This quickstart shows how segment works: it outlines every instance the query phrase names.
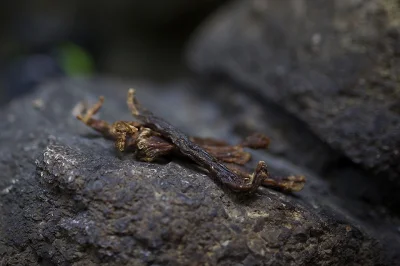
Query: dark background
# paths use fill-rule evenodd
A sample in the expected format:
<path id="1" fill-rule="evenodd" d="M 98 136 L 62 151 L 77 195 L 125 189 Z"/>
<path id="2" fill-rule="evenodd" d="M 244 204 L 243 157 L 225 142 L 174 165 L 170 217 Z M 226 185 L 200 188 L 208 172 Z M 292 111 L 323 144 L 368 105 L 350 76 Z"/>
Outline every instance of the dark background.
<path id="1" fill-rule="evenodd" d="M 25 1 L 18 1 L 2 1 L 0 9 L 0 103 L 3 105 L 14 97 L 32 90 L 39 84 L 49 79 L 64 76 L 85 76 L 102 75 L 126 78 L 144 79 L 159 82 L 165 82 L 188 73 L 182 58 L 186 42 L 196 28 L 211 12 L 220 6 L 225 0 L 190 1 L 182 0 L 156 1 L 119 1 L 115 2 L 103 1 Z"/>

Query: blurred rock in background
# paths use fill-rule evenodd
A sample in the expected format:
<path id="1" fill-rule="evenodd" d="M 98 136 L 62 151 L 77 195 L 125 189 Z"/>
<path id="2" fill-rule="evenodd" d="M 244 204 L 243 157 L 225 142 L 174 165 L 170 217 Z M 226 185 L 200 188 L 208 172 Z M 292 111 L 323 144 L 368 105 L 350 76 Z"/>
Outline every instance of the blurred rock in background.
<path id="1" fill-rule="evenodd" d="M 398 1 L 355 1 L 339 0 L 327 2 L 315 1 L 276 1 L 259 0 L 255 1 L 237 1 L 212 17 L 197 35 L 188 52 L 190 65 L 196 71 L 204 75 L 224 75 L 236 83 L 243 84 L 247 91 L 281 106 L 293 115 L 305 122 L 318 137 L 356 163 L 380 177 L 375 179 L 381 190 L 387 191 L 387 202 L 392 202 L 394 210 L 398 211 L 400 182 L 400 114 L 397 107 L 400 102 L 400 58 L 398 50 L 400 45 L 399 17 L 393 14 L 400 15 L 400 5 Z"/>

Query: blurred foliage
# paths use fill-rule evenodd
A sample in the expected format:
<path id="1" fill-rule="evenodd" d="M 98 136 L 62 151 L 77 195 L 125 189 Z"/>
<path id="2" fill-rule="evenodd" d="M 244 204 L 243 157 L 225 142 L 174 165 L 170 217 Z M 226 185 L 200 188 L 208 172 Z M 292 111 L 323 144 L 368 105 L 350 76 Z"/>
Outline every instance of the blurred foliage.
<path id="1" fill-rule="evenodd" d="M 59 55 L 59 59 L 60 65 L 62 69 L 67 76 L 89 76 L 93 74 L 95 69 L 93 60 L 90 54 L 81 47 L 73 43 L 67 43 L 60 46 L 58 50 Z"/>

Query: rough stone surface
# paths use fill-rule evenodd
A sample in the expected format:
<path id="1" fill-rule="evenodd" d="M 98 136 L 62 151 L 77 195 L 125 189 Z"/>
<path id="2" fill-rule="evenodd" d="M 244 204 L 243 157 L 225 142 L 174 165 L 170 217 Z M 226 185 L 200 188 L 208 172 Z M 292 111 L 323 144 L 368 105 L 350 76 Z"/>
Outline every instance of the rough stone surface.
<path id="1" fill-rule="evenodd" d="M 118 265 L 125 263 L 132 265 L 193 265 L 194 261 L 199 264 L 220 265 L 375 265 L 385 261 L 381 253 L 381 247 L 370 232 L 367 224 L 363 224 L 338 206 L 337 201 L 324 181 L 284 160 L 261 152 L 255 157 L 265 159 L 277 173 L 303 172 L 307 175 L 309 182 L 305 190 L 294 197 L 263 188 L 251 197 L 233 195 L 219 187 L 203 173 L 187 162 L 176 160 L 159 164 L 137 162 L 128 154 L 119 156 L 114 150 L 112 143 L 96 135 L 73 117 L 75 103 L 88 98 L 92 103 L 99 94 L 107 96 L 102 116 L 108 120 L 129 119 L 125 104 L 126 84 L 101 79 L 96 81 L 60 81 L 44 86 L 34 95 L 15 101 L 0 113 L 2 121 L 0 128 L 0 261 L 2 265 Z M 188 132 L 196 132 L 202 135 L 234 136 L 216 104 L 193 96 L 185 84 L 175 85 L 166 92 L 154 86 L 141 84 L 138 94 L 144 105 L 158 113 Z M 206 127 L 205 120 L 214 125 Z"/>
<path id="2" fill-rule="evenodd" d="M 357 1 L 339 0 L 331 1 L 309 0 L 245 0 L 235 2 L 223 8 L 212 17 L 195 36 L 188 50 L 189 61 L 192 68 L 200 73 L 222 75 L 242 85 L 247 91 L 275 102 L 307 123 L 313 132 L 335 149 L 346 155 L 354 162 L 381 175 L 380 182 L 400 186 L 400 114 L 399 109 L 400 89 L 400 26 L 399 19 L 400 7 L 397 0 L 363 0 Z"/>

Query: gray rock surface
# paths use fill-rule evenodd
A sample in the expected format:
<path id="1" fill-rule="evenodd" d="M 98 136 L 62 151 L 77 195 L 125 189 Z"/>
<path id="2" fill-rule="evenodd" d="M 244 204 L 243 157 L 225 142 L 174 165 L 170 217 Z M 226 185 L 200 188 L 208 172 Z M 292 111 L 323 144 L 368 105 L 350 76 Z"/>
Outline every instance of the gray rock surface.
<path id="1" fill-rule="evenodd" d="M 223 8 L 205 23 L 190 45 L 188 51 L 188 59 L 192 68 L 199 73 L 210 75 L 222 75 L 243 86 L 247 92 L 271 101 L 281 106 L 308 124 L 311 130 L 334 149 L 347 156 L 354 162 L 380 175 L 378 183 L 388 183 L 395 186 L 397 191 L 400 186 L 400 115 L 399 111 L 400 89 L 400 71 L 399 62 L 400 32 L 398 16 L 400 8 L 397 1 L 364 0 L 356 1 L 341 0 L 329 1 L 307 0 L 245 0 L 235 2 Z"/>
<path id="2" fill-rule="evenodd" d="M 130 118 L 124 103 L 126 89 L 134 84 L 144 105 L 187 132 L 235 140 L 231 124 L 233 118 L 225 115 L 215 102 L 195 96 L 187 83 L 173 84 L 168 88 L 145 84 L 119 82 L 100 79 L 96 80 L 64 80 L 45 85 L 34 94 L 13 102 L 1 112 L 0 137 L 0 264 L 6 265 L 119 265 L 126 263 L 133 265 L 193 265 L 194 261 L 199 264 L 220 265 L 373 265 L 390 262 L 384 260 L 381 247 L 375 238 L 390 231 L 373 231 L 375 227 L 350 216 L 348 210 L 339 207 L 340 203 L 323 180 L 281 158 L 262 152 L 256 154 L 256 159 L 265 159 L 276 173 L 304 173 L 309 181 L 304 191 L 294 195 L 287 195 L 263 188 L 251 197 L 236 195 L 223 190 L 190 163 L 178 160 L 158 164 L 135 161 L 130 154 L 118 155 L 114 150 L 113 143 L 100 137 L 75 119 L 73 115 L 77 102 L 87 99 L 93 103 L 98 95 L 105 95 L 106 101 L 101 117 L 111 121 Z"/>

